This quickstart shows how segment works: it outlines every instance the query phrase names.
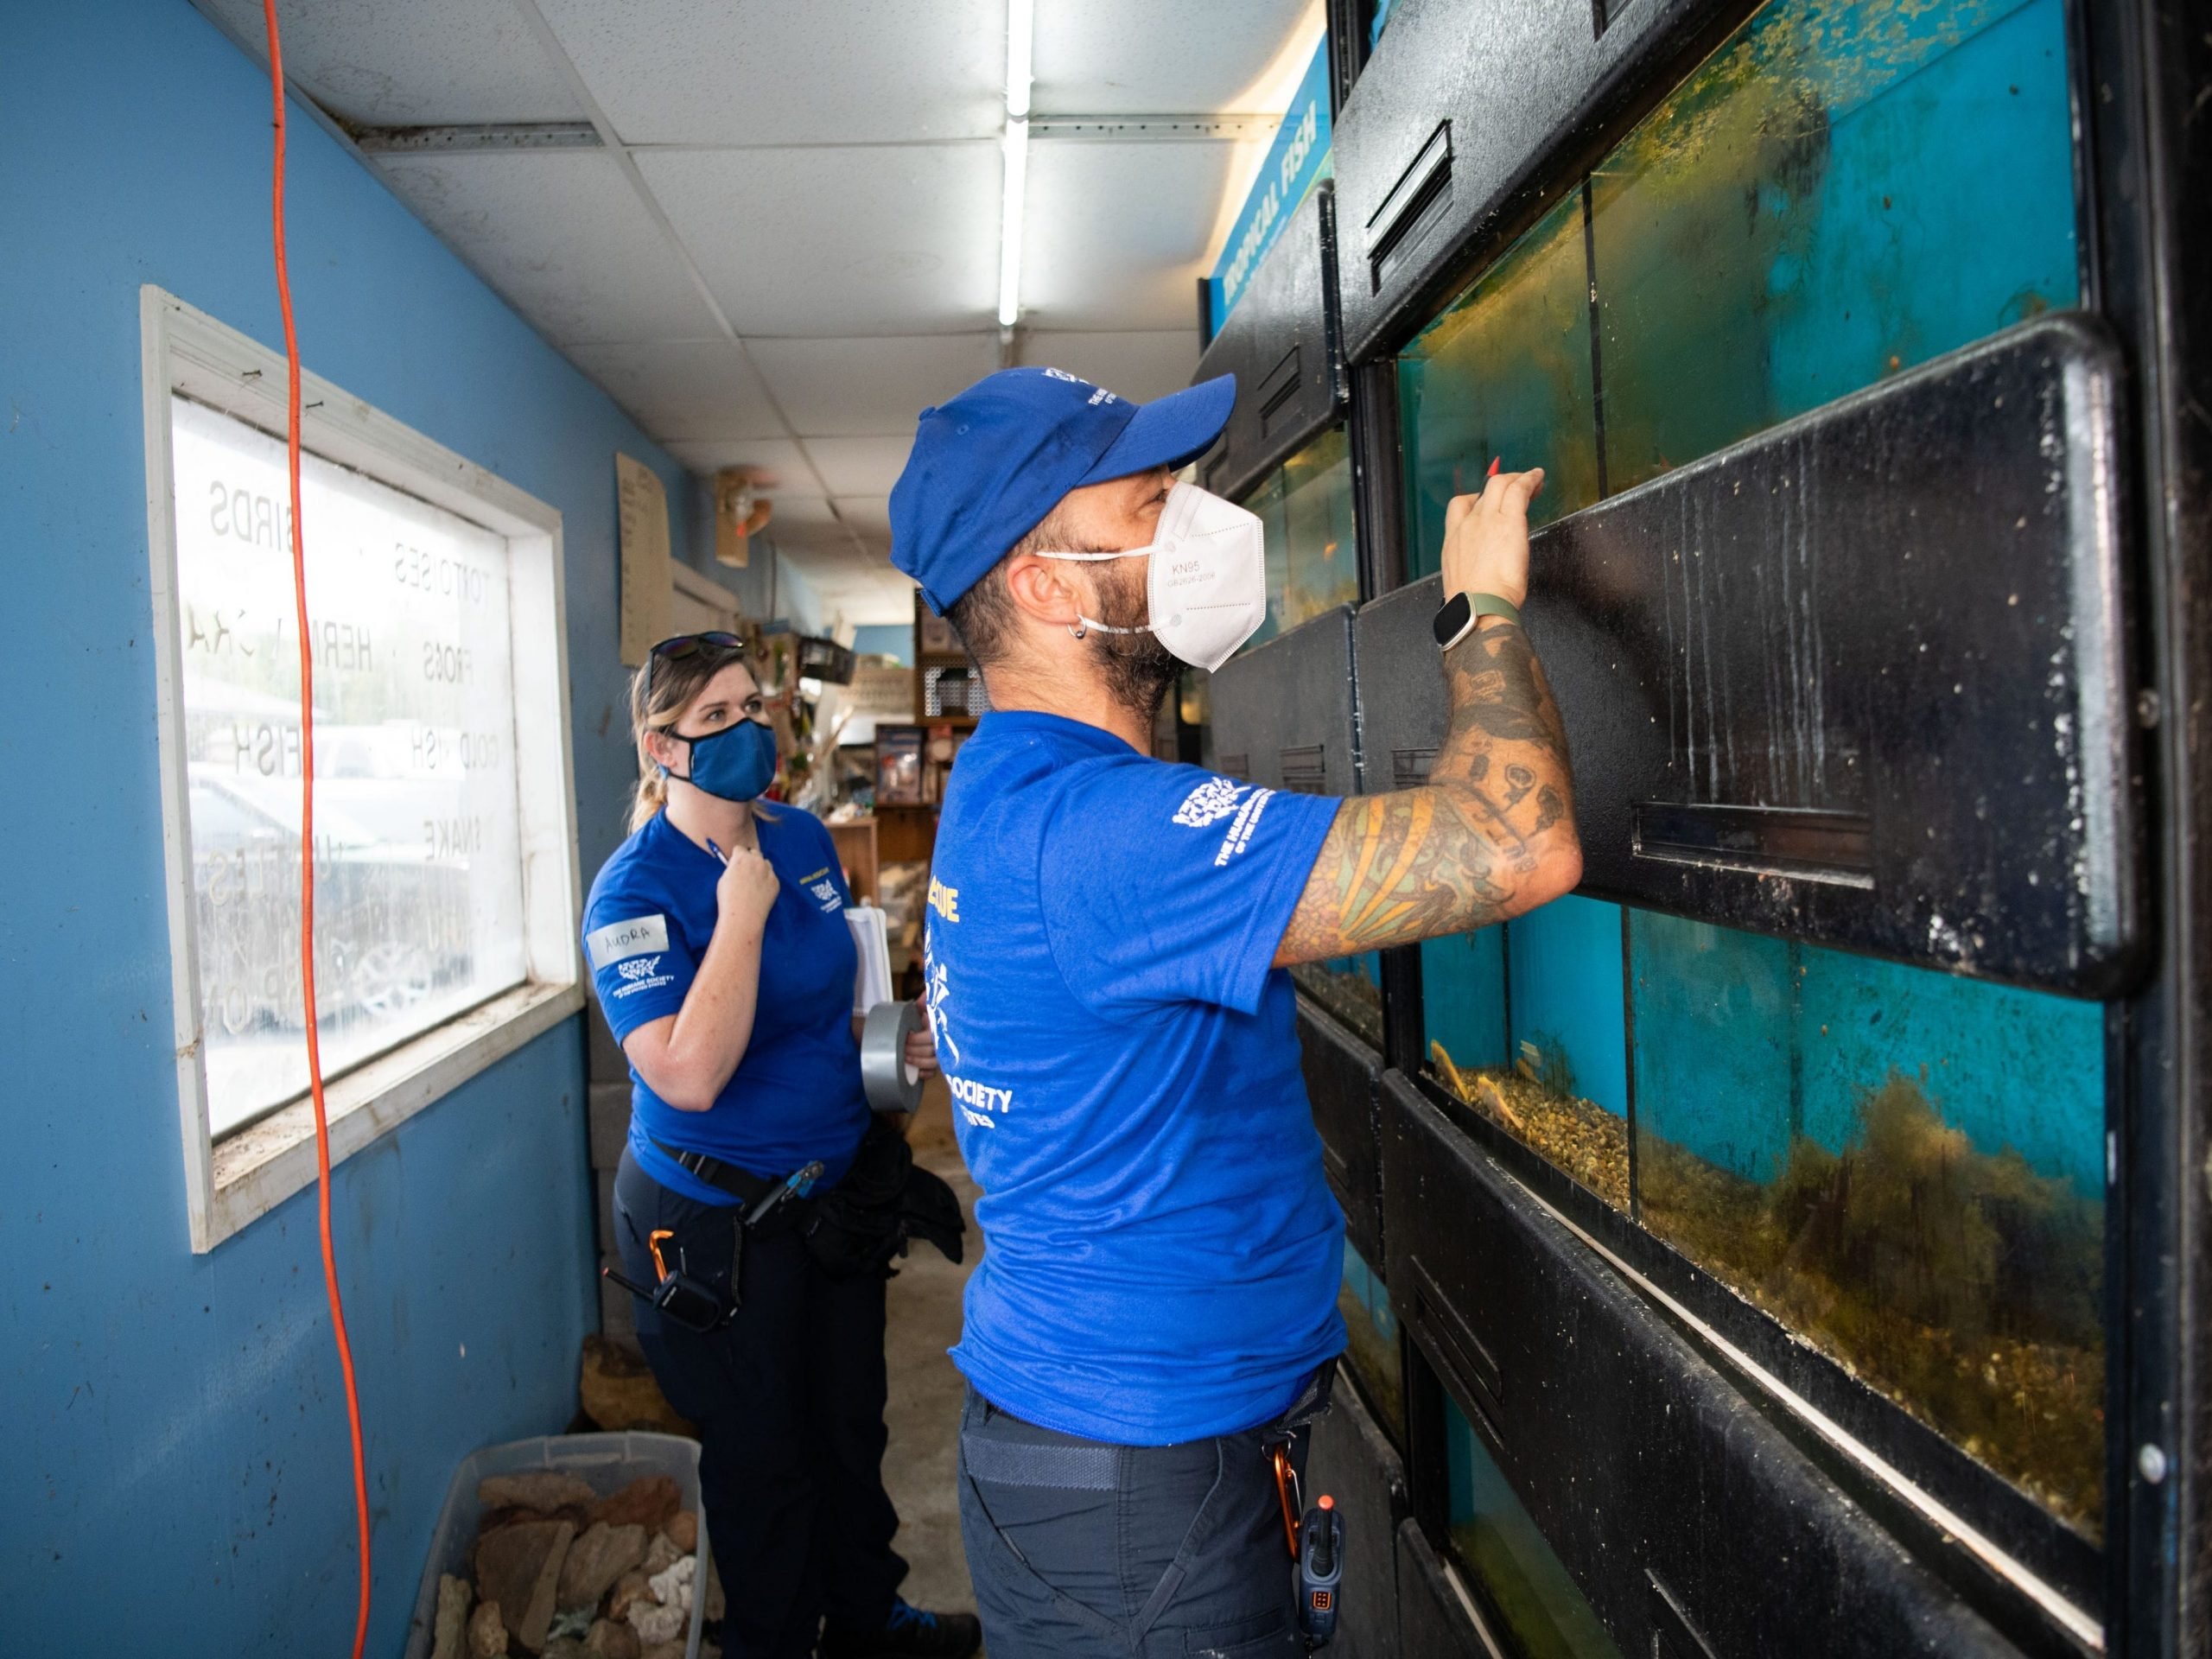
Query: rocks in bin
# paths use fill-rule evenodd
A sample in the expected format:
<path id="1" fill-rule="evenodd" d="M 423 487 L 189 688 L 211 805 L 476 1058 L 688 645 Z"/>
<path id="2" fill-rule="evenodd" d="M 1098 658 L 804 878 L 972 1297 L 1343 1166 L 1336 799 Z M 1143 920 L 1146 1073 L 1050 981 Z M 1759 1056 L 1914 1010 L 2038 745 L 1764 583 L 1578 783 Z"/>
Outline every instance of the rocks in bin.
<path id="1" fill-rule="evenodd" d="M 681 1494 L 672 1477 L 654 1476 L 634 1480 L 605 1499 L 595 1502 L 591 1512 L 591 1519 L 613 1526 L 638 1523 L 650 1533 L 663 1530 L 681 1510 Z"/>
<path id="2" fill-rule="evenodd" d="M 531 1510 L 544 1514 L 574 1506 L 588 1510 L 601 1501 L 594 1489 L 579 1478 L 558 1471 L 544 1471 L 486 1478 L 478 1486 L 479 1504 L 486 1511 L 511 1509 Z"/>
<path id="3" fill-rule="evenodd" d="M 694 1589 L 696 1556 L 682 1556 L 650 1580 L 652 1600 L 638 1599 L 630 1605 L 626 1616 L 642 1643 L 649 1645 L 678 1638 L 688 1629 Z"/>
<path id="4" fill-rule="evenodd" d="M 606 1604 L 607 1617 L 611 1620 L 625 1620 L 630 1605 L 641 1599 L 651 1601 L 650 1577 L 641 1567 L 624 1574 L 610 1592 Z"/>
<path id="5" fill-rule="evenodd" d="M 575 1533 L 574 1523 L 565 1521 L 518 1522 L 482 1535 L 476 1550 L 478 1590 L 485 1599 L 500 1604 L 510 1635 L 529 1653 L 543 1653 L 555 1612 L 559 1577 Z"/>
<path id="6" fill-rule="evenodd" d="M 654 1659 L 658 1649 L 671 1642 L 681 1656 L 696 1593 L 715 1599 L 710 1564 L 701 1590 L 697 1515 L 682 1509 L 680 1490 L 668 1476 L 642 1477 L 603 1498 L 576 1477 L 551 1471 L 487 1478 L 478 1489 L 484 1511 L 473 1557 L 475 1586 L 456 1577 L 441 1579 L 435 1659 L 493 1659 L 512 1653 L 547 1659 Z"/>
<path id="7" fill-rule="evenodd" d="M 468 1581 L 448 1574 L 441 1574 L 430 1659 L 466 1659 L 467 1627 L 473 1593 Z"/>
<path id="8" fill-rule="evenodd" d="M 563 1609 L 594 1609 L 614 1584 L 645 1559 L 648 1546 L 646 1529 L 639 1523 L 613 1525 L 596 1521 L 573 1541 L 561 1572 L 556 1602 Z"/>
<path id="9" fill-rule="evenodd" d="M 594 1621 L 585 1638 L 584 1651 L 591 1659 L 641 1659 L 642 1643 L 633 1630 L 626 1623 L 619 1623 L 610 1618 Z"/>
<path id="10" fill-rule="evenodd" d="M 486 1601 L 478 1605 L 468 1624 L 468 1652 L 472 1659 L 501 1659 L 509 1652 L 508 1634 L 500 1608 L 496 1602 Z"/>

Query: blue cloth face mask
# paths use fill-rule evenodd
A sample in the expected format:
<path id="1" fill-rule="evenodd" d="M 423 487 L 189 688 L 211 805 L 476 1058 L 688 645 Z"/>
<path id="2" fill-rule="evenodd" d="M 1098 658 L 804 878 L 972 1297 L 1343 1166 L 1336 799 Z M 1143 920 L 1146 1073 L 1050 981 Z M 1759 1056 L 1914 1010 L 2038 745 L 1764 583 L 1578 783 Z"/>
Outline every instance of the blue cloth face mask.
<path id="1" fill-rule="evenodd" d="M 734 803 L 750 802 L 759 797 L 774 779 L 777 757 L 776 739 L 772 728 L 747 718 L 722 731 L 695 738 L 671 731 L 666 735 L 690 745 L 692 763 L 688 781 L 708 794 Z M 663 766 L 664 775 L 676 776 Z"/>

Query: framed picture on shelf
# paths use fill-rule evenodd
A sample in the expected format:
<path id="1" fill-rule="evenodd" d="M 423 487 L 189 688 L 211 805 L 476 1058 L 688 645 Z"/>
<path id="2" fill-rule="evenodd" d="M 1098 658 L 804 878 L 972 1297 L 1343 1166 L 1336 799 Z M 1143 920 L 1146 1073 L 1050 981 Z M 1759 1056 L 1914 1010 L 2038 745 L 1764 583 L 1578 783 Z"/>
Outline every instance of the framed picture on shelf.
<path id="1" fill-rule="evenodd" d="M 925 804 L 924 782 L 924 727 L 879 723 L 875 731 L 877 779 L 875 799 L 878 805 L 919 805 Z"/>
<path id="2" fill-rule="evenodd" d="M 918 599 L 918 651 L 924 655 L 960 655 L 963 653 L 962 643 L 949 620 L 933 614 Z"/>

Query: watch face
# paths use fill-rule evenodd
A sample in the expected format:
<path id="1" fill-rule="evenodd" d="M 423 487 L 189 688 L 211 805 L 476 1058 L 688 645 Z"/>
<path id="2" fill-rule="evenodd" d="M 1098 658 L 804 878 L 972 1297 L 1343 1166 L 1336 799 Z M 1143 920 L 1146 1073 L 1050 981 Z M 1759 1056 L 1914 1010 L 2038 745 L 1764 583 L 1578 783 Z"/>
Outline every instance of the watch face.
<path id="1" fill-rule="evenodd" d="M 1440 607 L 1433 618 L 1433 629 L 1435 639 L 1440 645 L 1447 645 L 1465 628 L 1471 619 L 1471 605 L 1465 593 L 1455 594 Z"/>

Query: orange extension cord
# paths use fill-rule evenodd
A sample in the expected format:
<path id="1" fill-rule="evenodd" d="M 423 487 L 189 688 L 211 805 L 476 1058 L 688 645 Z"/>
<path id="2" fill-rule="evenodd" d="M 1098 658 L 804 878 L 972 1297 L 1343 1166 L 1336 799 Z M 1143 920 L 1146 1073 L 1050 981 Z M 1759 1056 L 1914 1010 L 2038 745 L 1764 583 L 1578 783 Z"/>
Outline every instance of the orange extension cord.
<path id="1" fill-rule="evenodd" d="M 298 638 L 302 761 L 301 852 L 302 991 L 308 1071 L 316 1137 L 321 1253 L 326 1292 L 343 1380 L 350 1437 L 359 1550 L 359 1583 L 353 1656 L 362 1659 L 371 1606 L 371 1520 L 366 1488 L 363 1433 L 354 1366 L 342 1305 L 333 1244 L 329 1131 L 319 1045 L 315 942 L 313 669 L 304 566 L 301 477 L 302 366 L 297 345 L 286 258 L 284 172 L 287 112 L 276 0 L 264 0 L 273 106 L 272 239 L 288 368 L 287 449 L 291 520 L 290 537 Z"/>

